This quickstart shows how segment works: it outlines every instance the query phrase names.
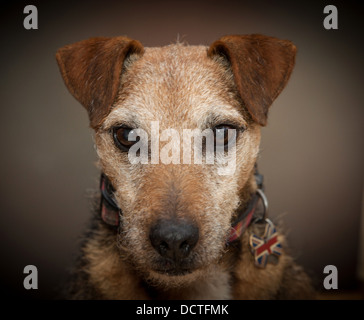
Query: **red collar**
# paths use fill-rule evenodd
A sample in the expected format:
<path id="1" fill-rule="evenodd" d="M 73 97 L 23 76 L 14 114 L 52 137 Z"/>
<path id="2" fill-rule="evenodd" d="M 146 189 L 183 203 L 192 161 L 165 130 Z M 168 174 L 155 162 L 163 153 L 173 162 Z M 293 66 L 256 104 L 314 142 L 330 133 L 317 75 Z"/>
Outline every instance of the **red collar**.
<path id="1" fill-rule="evenodd" d="M 231 243 L 239 239 L 243 233 L 253 221 L 260 221 L 265 219 L 268 207 L 267 199 L 261 188 L 262 188 L 262 177 L 256 173 L 256 181 L 257 179 L 259 189 L 252 196 L 246 209 L 240 213 L 232 224 L 229 235 L 227 238 L 227 243 Z M 120 216 L 122 213 L 115 200 L 113 194 L 114 190 L 107 176 L 102 173 L 100 183 L 101 197 L 100 210 L 100 214 L 103 221 L 107 224 L 114 227 L 118 227 L 120 222 Z M 257 207 L 260 199 L 262 200 L 264 209 L 261 216 L 257 216 Z"/>
<path id="2" fill-rule="evenodd" d="M 232 224 L 229 235 L 227 239 L 227 243 L 231 243 L 239 239 L 243 233 L 248 227 L 252 222 L 264 221 L 266 217 L 268 208 L 268 204 L 267 199 L 262 189 L 257 189 L 256 193 L 252 195 L 251 199 L 246 209 L 240 214 L 239 214 L 237 218 Z M 258 215 L 257 208 L 261 198 L 263 205 L 263 212 Z"/>
<path id="3" fill-rule="evenodd" d="M 256 205 L 255 205 L 250 209 L 252 210 L 248 211 L 246 217 L 241 220 L 240 221 L 233 224 L 230 230 L 230 231 L 229 235 L 227 239 L 227 243 L 231 243 L 235 241 L 240 238 L 244 231 L 247 229 L 251 222 L 254 215 L 256 209 Z"/>

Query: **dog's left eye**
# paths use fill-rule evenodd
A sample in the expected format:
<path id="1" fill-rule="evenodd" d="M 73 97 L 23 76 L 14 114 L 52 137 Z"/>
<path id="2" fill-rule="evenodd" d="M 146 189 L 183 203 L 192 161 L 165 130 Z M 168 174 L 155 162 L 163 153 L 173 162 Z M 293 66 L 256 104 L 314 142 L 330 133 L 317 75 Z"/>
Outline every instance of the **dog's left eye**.
<path id="1" fill-rule="evenodd" d="M 126 151 L 134 144 L 139 140 L 138 136 L 135 141 L 129 140 L 129 137 L 134 135 L 134 129 L 126 127 L 116 127 L 114 128 L 113 129 L 113 136 L 115 143 L 120 150 Z"/>
<path id="2" fill-rule="evenodd" d="M 213 128 L 214 133 L 215 145 L 216 146 L 223 146 L 225 147 L 229 145 L 236 137 L 236 128 L 232 126 L 228 125 L 219 125 Z M 229 135 L 229 131 L 230 129 L 230 133 Z"/>

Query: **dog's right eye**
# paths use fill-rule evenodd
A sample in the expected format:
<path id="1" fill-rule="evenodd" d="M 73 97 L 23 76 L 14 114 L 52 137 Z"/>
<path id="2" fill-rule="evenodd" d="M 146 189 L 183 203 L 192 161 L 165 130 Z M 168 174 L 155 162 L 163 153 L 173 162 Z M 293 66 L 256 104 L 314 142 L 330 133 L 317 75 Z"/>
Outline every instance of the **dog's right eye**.
<path id="1" fill-rule="evenodd" d="M 217 145 L 226 147 L 234 140 L 232 139 L 236 139 L 236 137 L 236 128 L 230 125 L 226 125 L 222 124 L 224 125 L 218 125 L 213 128 L 214 132 L 215 145 Z M 233 131 L 233 134 L 229 135 L 228 132 L 229 130 L 235 130 L 235 131 Z"/>
<path id="2" fill-rule="evenodd" d="M 139 141 L 140 137 L 138 136 L 135 141 L 129 140 L 129 137 L 134 135 L 134 129 L 126 127 L 117 127 L 113 128 L 113 136 L 116 146 L 120 149 L 124 151 L 126 151 L 134 144 L 138 141 Z"/>

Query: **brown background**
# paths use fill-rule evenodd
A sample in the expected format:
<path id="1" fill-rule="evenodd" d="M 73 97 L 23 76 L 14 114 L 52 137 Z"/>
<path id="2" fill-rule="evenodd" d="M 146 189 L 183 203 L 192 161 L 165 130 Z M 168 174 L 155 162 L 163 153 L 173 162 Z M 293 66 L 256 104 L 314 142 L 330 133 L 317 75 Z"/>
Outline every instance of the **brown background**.
<path id="1" fill-rule="evenodd" d="M 0 274 L 1 288 L 6 295 L 20 294 L 25 297 L 50 298 L 54 296 L 53 288 L 64 281 L 66 273 L 76 255 L 80 237 L 87 226 L 90 215 L 89 191 L 98 186 L 99 173 L 94 164 L 96 156 L 86 113 L 67 91 L 60 76 L 54 55 L 58 47 L 90 37 L 126 35 L 139 40 L 146 46 L 168 45 L 179 38 L 191 44 L 209 44 L 223 35 L 259 33 L 292 40 L 298 48 L 296 67 L 288 85 L 271 109 L 268 127 L 263 129 L 262 149 L 259 164 L 265 180 L 273 218 L 283 214 L 293 252 L 322 289 L 323 268 L 330 263 L 338 267 L 340 290 L 354 288 L 357 282 L 357 266 L 363 179 L 363 50 L 361 34 L 363 29 L 362 17 L 363 7 L 358 1 L 301 2 L 291 1 L 224 1 L 126 1 L 57 1 L 31 2 L 39 8 L 39 30 L 24 30 L 23 25 L 25 1 L 14 4 L 9 1 L 1 9 L 1 114 L 0 139 L 1 143 L 0 224 L 0 245 L 1 253 Z M 30 292 L 23 288 L 23 267 L 29 264 L 37 265 L 39 272 L 39 290 Z M 339 30 L 324 30 L 323 25 L 323 9 L 326 4 L 335 4 L 339 12 Z"/>

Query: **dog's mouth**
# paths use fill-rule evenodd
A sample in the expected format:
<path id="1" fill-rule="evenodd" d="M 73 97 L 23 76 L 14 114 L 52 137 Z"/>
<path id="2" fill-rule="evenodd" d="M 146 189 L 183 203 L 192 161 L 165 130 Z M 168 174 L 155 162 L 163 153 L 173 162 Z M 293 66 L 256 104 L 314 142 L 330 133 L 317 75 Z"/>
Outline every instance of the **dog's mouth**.
<path id="1" fill-rule="evenodd" d="M 193 272 L 193 269 L 185 269 L 177 267 L 178 268 L 164 269 L 154 269 L 153 271 L 157 273 L 169 276 L 183 276 L 189 274 Z"/>
<path id="2" fill-rule="evenodd" d="M 151 269 L 155 272 L 159 274 L 170 276 L 181 276 L 193 273 L 197 268 L 196 264 L 194 262 L 193 264 L 193 259 L 189 258 L 190 259 L 185 259 L 178 261 L 173 261 L 169 259 L 159 259 L 152 264 L 152 268 Z"/>

